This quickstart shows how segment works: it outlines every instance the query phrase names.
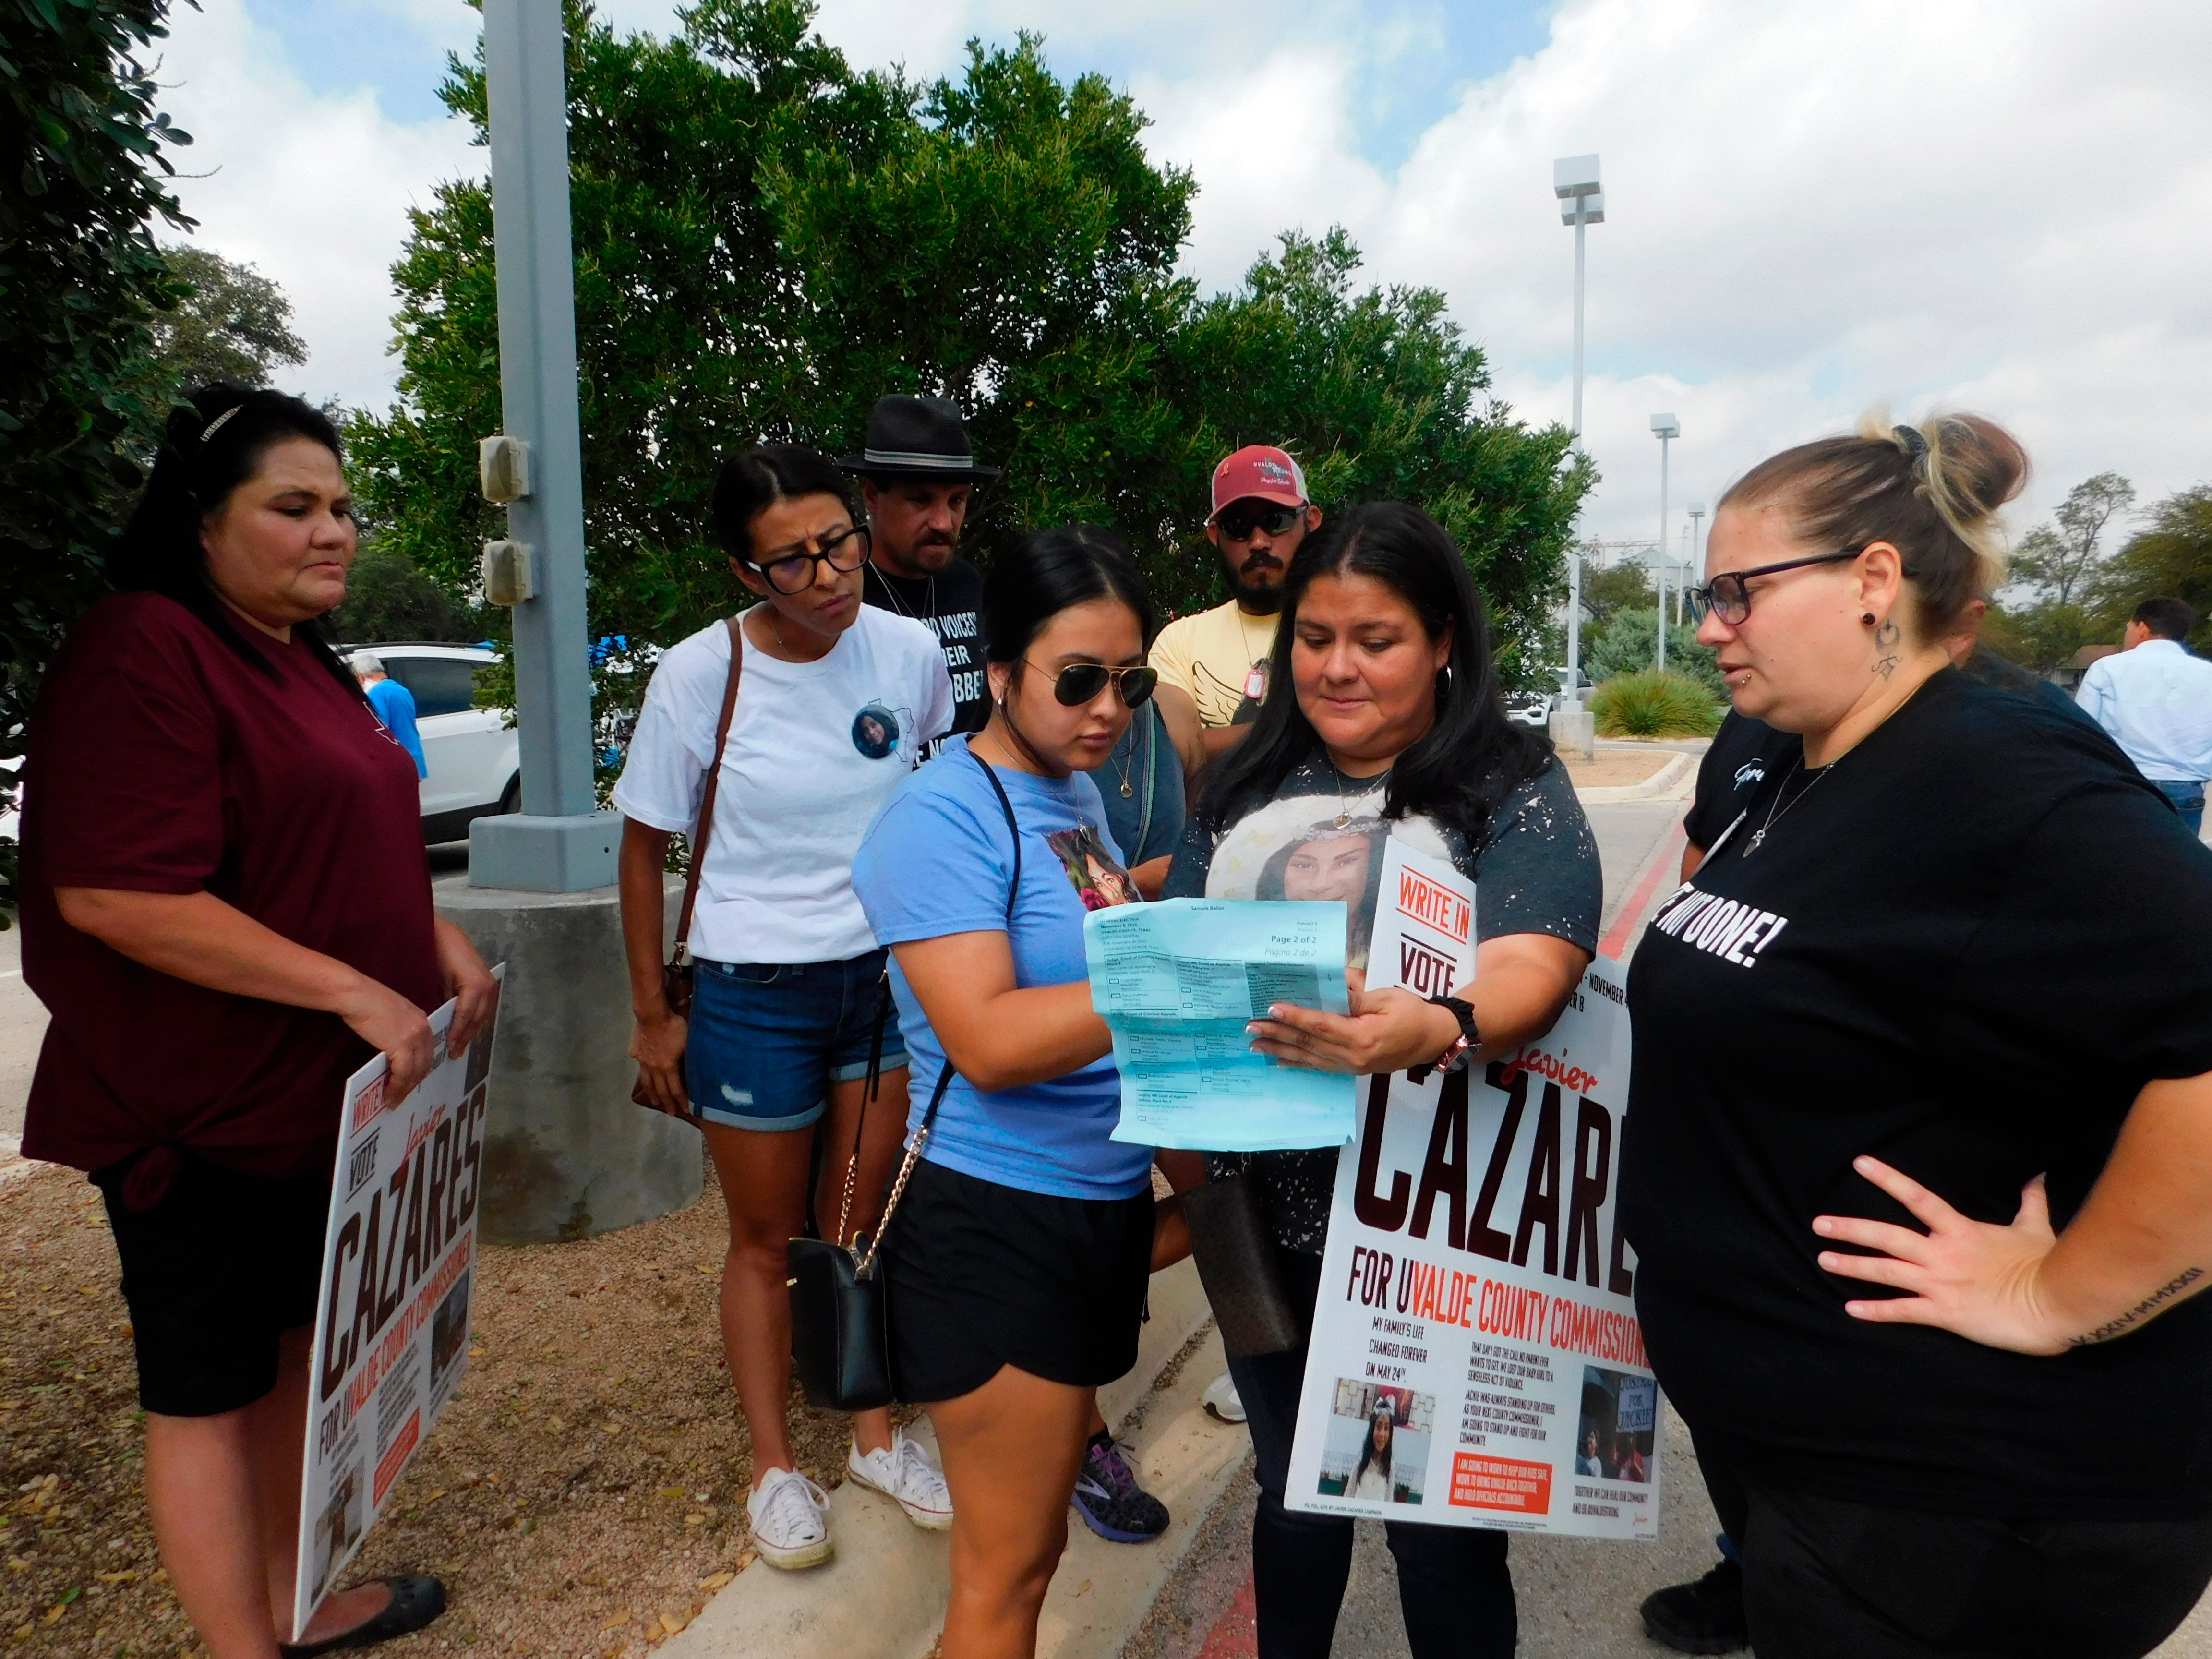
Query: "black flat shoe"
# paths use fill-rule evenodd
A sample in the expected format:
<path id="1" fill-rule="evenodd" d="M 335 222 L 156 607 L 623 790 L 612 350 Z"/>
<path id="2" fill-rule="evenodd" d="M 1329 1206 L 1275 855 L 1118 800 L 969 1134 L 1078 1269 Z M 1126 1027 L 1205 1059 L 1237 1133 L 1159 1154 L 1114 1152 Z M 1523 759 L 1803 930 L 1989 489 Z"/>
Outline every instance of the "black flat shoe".
<path id="1" fill-rule="evenodd" d="M 437 1619 L 446 1608 L 445 1589 L 437 1578 L 426 1575 L 391 1576 L 380 1580 L 392 1589 L 392 1601 L 381 1613 L 352 1629 L 317 1643 L 297 1645 L 280 1644 L 279 1652 L 288 1659 L 309 1659 L 313 1656 L 366 1647 L 421 1629 Z"/>

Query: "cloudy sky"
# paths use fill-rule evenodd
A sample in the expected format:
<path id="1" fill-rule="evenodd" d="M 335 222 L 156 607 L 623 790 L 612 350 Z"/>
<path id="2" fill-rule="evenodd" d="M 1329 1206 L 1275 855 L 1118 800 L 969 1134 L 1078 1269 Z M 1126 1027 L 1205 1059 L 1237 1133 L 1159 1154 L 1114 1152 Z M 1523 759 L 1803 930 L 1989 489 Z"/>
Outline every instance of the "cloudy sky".
<path id="1" fill-rule="evenodd" d="M 1584 528 L 1608 539 L 1654 534 L 1660 478 L 1650 414 L 1674 411 L 1673 540 L 1684 509 L 1775 448 L 1845 426 L 1869 403 L 1978 409 L 2014 426 L 2040 469 L 2014 525 L 2026 529 L 2086 475 L 2116 469 L 2152 498 L 2212 477 L 2212 6 L 2183 0 L 1292 0 L 1268 7 L 1171 0 L 824 0 L 818 27 L 856 62 L 931 75 L 956 66 L 966 39 L 1039 31 L 1058 71 L 1104 70 L 1147 111 L 1155 158 L 1194 167 L 1200 187 L 1187 268 L 1207 285 L 1229 285 L 1284 227 L 1349 228 L 1377 280 L 1438 286 L 1524 419 L 1565 421 L 1570 410 L 1571 246 L 1549 189 L 1553 157 L 1595 150 L 1602 156 L 1608 222 L 1589 232 L 1587 441 L 1605 477 Z M 169 109 L 197 138 L 179 191 L 204 242 L 281 281 L 313 355 L 300 389 L 374 406 L 392 396 L 387 267 L 435 181 L 484 167 L 431 95 L 447 50 L 468 48 L 477 15 L 458 0 L 204 0 L 177 16 L 163 70 Z M 608 0 L 601 10 L 622 26 L 668 32 L 666 0 Z"/>

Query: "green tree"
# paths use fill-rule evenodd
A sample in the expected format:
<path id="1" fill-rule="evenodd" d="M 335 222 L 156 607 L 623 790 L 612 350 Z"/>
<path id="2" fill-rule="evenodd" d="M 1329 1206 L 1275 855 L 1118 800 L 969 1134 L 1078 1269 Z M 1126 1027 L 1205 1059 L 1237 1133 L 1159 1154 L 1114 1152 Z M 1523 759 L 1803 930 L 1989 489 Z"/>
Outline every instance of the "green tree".
<path id="1" fill-rule="evenodd" d="M 330 637 L 352 645 L 403 641 L 471 641 L 485 636 L 485 619 L 478 608 L 457 599 L 448 588 L 416 568 L 404 554 L 372 541 L 364 544 L 349 574 L 346 599 L 326 619 Z"/>
<path id="2" fill-rule="evenodd" d="M 2025 535 L 2013 557 L 2013 580 L 2033 586 L 2040 596 L 2063 607 L 2077 603 L 2083 591 L 2094 583 L 2099 563 L 2105 556 L 2104 533 L 2114 519 L 2127 513 L 2136 495 L 2133 484 L 2118 473 L 2106 472 L 2077 484 L 2053 514 L 2053 521 Z"/>
<path id="3" fill-rule="evenodd" d="M 151 360 L 161 376 L 185 393 L 216 380 L 251 386 L 267 386 L 276 365 L 299 366 L 307 361 L 307 347 L 291 330 L 292 304 L 279 285 L 250 264 L 232 262 L 210 249 L 179 243 L 162 249 L 164 261 L 182 292 L 174 307 L 151 319 Z"/>
<path id="4" fill-rule="evenodd" d="M 2080 605 L 2051 600 L 2014 608 L 1991 605 L 1979 635 L 2008 659 L 2036 672 L 2046 675 L 2070 665 L 2076 653 L 2086 644 L 2118 642 L 2117 628 L 2108 635 Z"/>
<path id="5" fill-rule="evenodd" d="M 124 449 L 130 432 L 160 416 L 137 376 L 154 316 L 175 298 L 175 282 L 149 229 L 154 222 L 191 226 L 161 178 L 174 172 L 164 147 L 191 142 L 154 107 L 157 88 L 140 55 L 165 34 L 166 0 L 20 0 L 0 9 L 0 151 L 6 179 L 0 189 L 0 755 L 19 754 L 36 686 L 69 624 L 104 588 L 103 562 L 119 516 L 141 475 Z M 14 848 L 0 848 L 0 926 L 13 890 Z"/>
<path id="6" fill-rule="evenodd" d="M 706 501 L 720 456 L 765 436 L 848 453 L 882 392 L 944 392 L 961 401 L 979 451 L 1006 471 L 973 507 L 967 546 L 983 562 L 1031 526 L 1087 519 L 1127 536 L 1165 604 L 1184 609 L 1212 595 L 1218 563 L 1201 536 L 1210 466 L 1230 447 L 1264 438 L 1299 453 L 1324 503 L 1392 495 L 1419 502 L 1452 529 L 1492 598 L 1510 674 L 1556 595 L 1569 524 L 1590 478 L 1558 427 L 1532 433 L 1487 397 L 1488 371 L 1429 289 L 1354 291 L 1358 255 L 1344 236 L 1289 237 L 1231 293 L 1204 300 L 1174 269 L 1189 225 L 1190 178 L 1146 160 L 1141 112 L 1097 75 L 1058 80 L 1033 36 L 1000 51 L 972 46 L 962 75 L 922 85 L 854 69 L 813 33 L 805 0 L 703 0 L 672 40 L 617 33 L 571 0 L 568 70 L 591 632 L 668 643 L 730 605 L 734 586 L 705 535 Z M 494 518 L 475 491 L 475 440 L 498 428 L 496 295 L 487 187 L 464 180 L 419 212 L 398 265 L 401 404 L 351 427 L 357 483 L 386 544 L 448 586 L 466 588 Z M 454 62 L 441 95 L 483 131 L 482 70 Z M 610 661 L 599 690 L 628 702 L 642 684 Z"/>
<path id="7" fill-rule="evenodd" d="M 2212 650 L 2212 484 L 2201 484 L 2169 496 L 2148 510 L 2148 526 L 2132 538 L 2100 571 L 2094 594 L 2096 623 L 2115 641 L 2134 607 L 2146 599 L 2162 595 L 2183 599 L 2196 611 L 2198 621 L 2190 641 L 2199 651 Z"/>
<path id="8" fill-rule="evenodd" d="M 1658 611 L 1656 606 L 1650 609 L 1622 610 L 1613 615 L 1601 639 L 1587 654 L 1585 668 L 1595 685 L 1615 677 L 1655 668 L 1656 657 Z M 1694 627 L 1670 623 L 1668 632 L 1667 662 L 1669 673 L 1696 679 L 1717 698 L 1726 695 L 1715 651 L 1697 642 Z"/>

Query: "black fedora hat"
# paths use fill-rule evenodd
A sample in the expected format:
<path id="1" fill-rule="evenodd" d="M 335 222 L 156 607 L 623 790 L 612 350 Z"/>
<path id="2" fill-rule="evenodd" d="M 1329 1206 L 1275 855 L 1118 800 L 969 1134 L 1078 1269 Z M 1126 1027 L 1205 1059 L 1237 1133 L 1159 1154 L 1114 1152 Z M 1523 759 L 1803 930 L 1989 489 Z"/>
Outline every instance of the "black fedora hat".
<path id="1" fill-rule="evenodd" d="M 999 467 L 976 465 L 958 407 L 944 398 L 894 394 L 880 398 L 872 410 L 861 455 L 840 459 L 836 464 L 844 470 L 871 477 L 964 482 L 988 481 L 1000 476 Z"/>

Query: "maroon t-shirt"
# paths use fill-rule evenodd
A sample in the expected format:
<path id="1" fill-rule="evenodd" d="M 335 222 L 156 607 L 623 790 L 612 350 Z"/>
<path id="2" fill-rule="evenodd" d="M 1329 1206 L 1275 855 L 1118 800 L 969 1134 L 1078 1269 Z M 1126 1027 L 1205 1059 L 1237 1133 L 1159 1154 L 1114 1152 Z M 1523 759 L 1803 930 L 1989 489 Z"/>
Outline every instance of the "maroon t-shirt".
<path id="1" fill-rule="evenodd" d="M 181 605 L 157 595 L 130 592 L 102 599 L 77 624 L 46 679 L 31 726 L 24 777 L 21 878 L 24 977 L 52 1015 L 31 1087 L 22 1149 L 26 1155 L 94 1170 L 152 1146 L 185 1147 L 244 1173 L 285 1176 L 327 1172 L 335 1154 L 343 1080 L 374 1052 L 334 1015 L 206 988 L 136 963 L 61 920 L 53 890 L 77 886 L 178 895 L 206 890 L 287 939 L 350 964 L 428 1011 L 442 1001 L 415 766 L 370 711 L 301 644 L 283 645 L 240 624 L 238 632 L 275 672 L 263 672 Z"/>

